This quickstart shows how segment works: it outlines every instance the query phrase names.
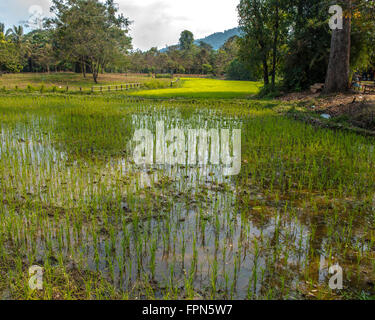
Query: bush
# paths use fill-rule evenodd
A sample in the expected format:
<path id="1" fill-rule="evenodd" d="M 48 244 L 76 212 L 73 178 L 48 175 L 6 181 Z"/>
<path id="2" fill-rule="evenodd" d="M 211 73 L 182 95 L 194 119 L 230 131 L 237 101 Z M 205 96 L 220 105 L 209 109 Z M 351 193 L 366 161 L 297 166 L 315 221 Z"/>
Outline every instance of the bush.
<path id="1" fill-rule="evenodd" d="M 177 73 L 181 74 L 185 74 L 186 71 L 184 67 L 180 65 L 179 67 L 178 65 L 177 72 Z"/>
<path id="2" fill-rule="evenodd" d="M 155 78 L 159 79 L 163 78 L 167 78 L 171 79 L 173 78 L 172 74 L 156 74 Z"/>
<path id="3" fill-rule="evenodd" d="M 226 71 L 226 78 L 229 80 L 245 80 L 243 81 L 255 80 L 251 73 L 250 69 L 240 59 L 236 58 L 229 65 Z"/>
<path id="4" fill-rule="evenodd" d="M 207 74 L 212 73 L 213 69 L 213 67 L 209 64 L 204 64 L 202 65 L 203 73 L 203 74 Z"/>
<path id="5" fill-rule="evenodd" d="M 158 89 L 165 88 L 169 86 L 169 83 L 164 82 L 155 80 L 147 82 L 146 81 L 143 85 L 145 88 L 150 89 Z"/>
<path id="6" fill-rule="evenodd" d="M 277 85 L 274 87 L 273 88 L 271 84 L 267 85 L 266 85 L 261 88 L 257 96 L 259 98 L 271 98 L 271 99 L 279 97 L 282 95 L 280 90 L 280 86 L 278 85 Z"/>

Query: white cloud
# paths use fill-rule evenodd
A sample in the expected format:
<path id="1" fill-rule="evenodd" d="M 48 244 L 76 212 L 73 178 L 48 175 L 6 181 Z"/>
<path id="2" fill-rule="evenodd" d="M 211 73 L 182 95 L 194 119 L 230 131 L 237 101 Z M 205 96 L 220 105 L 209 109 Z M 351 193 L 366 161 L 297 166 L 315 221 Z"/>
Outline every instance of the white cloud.
<path id="1" fill-rule="evenodd" d="M 239 0 L 115 0 L 119 5 L 120 11 L 127 17 L 134 22 L 131 27 L 131 32 L 134 47 L 144 50 L 154 46 L 161 48 L 167 44 L 169 45 L 177 43 L 181 32 L 186 29 L 192 31 L 197 39 L 208 35 L 214 32 L 217 32 L 237 26 L 237 14 L 236 10 Z M 50 0 L 0 0 L 0 21 L 5 22 L 9 26 L 13 24 L 17 24 L 28 19 L 29 15 L 28 10 L 33 5 L 38 5 L 42 7 L 46 15 L 49 15 Z"/>
<path id="2" fill-rule="evenodd" d="M 7 28 L 12 26 L 21 24 L 29 19 L 30 15 L 29 13 L 29 9 L 34 6 L 40 7 L 44 16 L 50 16 L 49 8 L 51 3 L 50 0 L 14 0 L 10 1 L 6 0 L 0 0 L 0 21 L 6 24 Z"/>
<path id="3" fill-rule="evenodd" d="M 236 7 L 240 0 L 140 0 L 118 0 L 122 12 L 132 20 L 134 20 L 131 33 L 133 37 L 134 48 L 147 49 L 153 46 L 163 47 L 167 44 L 169 45 L 177 43 L 181 32 L 186 29 L 192 31 L 197 39 L 215 32 L 223 31 L 237 26 L 237 14 Z"/>

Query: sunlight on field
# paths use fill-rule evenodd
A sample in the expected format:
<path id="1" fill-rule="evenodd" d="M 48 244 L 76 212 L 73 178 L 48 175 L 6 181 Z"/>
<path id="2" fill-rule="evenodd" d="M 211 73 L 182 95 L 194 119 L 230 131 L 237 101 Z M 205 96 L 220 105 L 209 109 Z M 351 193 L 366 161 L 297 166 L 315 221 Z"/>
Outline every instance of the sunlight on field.
<path id="1" fill-rule="evenodd" d="M 16 86 L 20 89 L 24 89 L 30 86 L 38 88 L 43 85 L 47 88 L 55 86 L 58 87 L 64 87 L 68 86 L 72 88 L 78 88 L 80 87 L 88 89 L 96 85 L 112 85 L 130 83 L 138 82 L 141 83 L 148 82 L 152 80 L 148 75 L 142 74 L 131 74 L 117 73 L 111 74 L 107 73 L 99 75 L 98 84 L 95 84 L 91 74 L 87 74 L 85 79 L 81 73 L 63 72 L 58 72 L 56 73 L 30 73 L 10 74 L 6 74 L 0 77 L 0 87 L 4 87 L 9 90 L 13 90 Z M 158 79 L 158 81 L 167 82 L 169 83 L 170 79 Z"/>
<path id="2" fill-rule="evenodd" d="M 144 90 L 131 93 L 131 95 L 153 97 L 177 97 L 200 98 L 244 98 L 256 94 L 261 86 L 261 83 L 257 82 L 243 81 L 229 81 L 209 79 L 201 79 L 181 78 L 182 84 L 180 88 L 161 89 L 153 90 Z"/>

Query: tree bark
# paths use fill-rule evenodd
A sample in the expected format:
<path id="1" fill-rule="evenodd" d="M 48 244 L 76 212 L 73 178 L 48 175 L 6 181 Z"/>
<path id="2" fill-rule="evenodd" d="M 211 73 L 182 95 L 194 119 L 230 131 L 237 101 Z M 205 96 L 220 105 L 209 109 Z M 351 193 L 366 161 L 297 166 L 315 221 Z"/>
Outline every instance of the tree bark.
<path id="1" fill-rule="evenodd" d="M 343 4 L 345 4 L 344 10 L 343 29 L 339 30 L 339 29 L 332 31 L 331 46 L 330 56 L 328 68 L 326 76 L 324 91 L 322 92 L 326 94 L 340 92 L 346 92 L 349 88 L 350 67 L 351 27 L 351 0 L 342 0 Z"/>
<path id="2" fill-rule="evenodd" d="M 264 85 L 269 85 L 269 76 L 268 67 L 267 58 L 265 58 L 267 57 L 263 58 L 263 73 L 264 81 Z"/>
<path id="3" fill-rule="evenodd" d="M 97 63 L 93 63 L 92 66 L 92 72 L 94 81 L 97 85 L 98 81 L 97 81 L 100 70 L 100 64 L 98 61 Z"/>
<path id="4" fill-rule="evenodd" d="M 278 42 L 279 26 L 279 2 L 277 1 L 276 5 L 276 9 L 275 16 L 276 14 L 275 21 L 275 28 L 274 32 L 275 32 L 274 36 L 273 51 L 273 56 L 272 75 L 272 88 L 275 88 L 276 71 L 277 57 L 277 46 Z"/>
<path id="5" fill-rule="evenodd" d="M 84 79 L 85 77 L 86 79 L 86 62 L 84 58 L 82 56 L 81 61 L 81 66 Z"/>

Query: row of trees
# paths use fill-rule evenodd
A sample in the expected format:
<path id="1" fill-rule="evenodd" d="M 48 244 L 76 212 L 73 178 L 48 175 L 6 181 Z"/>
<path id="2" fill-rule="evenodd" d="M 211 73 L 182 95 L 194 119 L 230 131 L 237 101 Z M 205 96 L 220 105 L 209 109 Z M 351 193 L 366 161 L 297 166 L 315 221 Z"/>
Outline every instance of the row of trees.
<path id="1" fill-rule="evenodd" d="M 325 0 L 241 0 L 238 9 L 240 24 L 244 34 L 240 41 L 240 58 L 249 64 L 254 73 L 262 76 L 265 85 L 274 88 L 277 76 L 282 77 L 285 90 L 302 90 L 315 83 L 326 83 L 326 92 L 345 91 L 348 87 L 351 74 L 358 69 L 367 68 L 374 62 L 375 44 L 374 40 L 375 28 L 373 13 L 374 13 L 374 2 L 369 0 L 337 0 L 333 1 Z M 329 6 L 339 4 L 344 8 L 344 25 L 342 30 L 330 31 L 329 26 Z"/>
<path id="2" fill-rule="evenodd" d="M 265 86 L 274 89 L 278 79 L 282 79 L 283 88 L 289 91 L 307 89 L 311 84 L 326 82 L 326 92 L 343 91 L 348 88 L 349 79 L 354 71 L 367 68 L 375 62 L 375 5 L 373 0 L 271 0 L 241 0 L 238 6 L 239 22 L 243 36 L 230 38 L 218 51 L 206 43 L 195 44 L 193 34 L 186 30 L 181 33 L 179 44 L 162 51 L 152 48 L 145 52 L 137 51 L 131 52 L 131 39 L 128 34 L 130 23 L 119 11 L 113 0 L 52 0 L 51 11 L 54 17 L 45 21 L 45 28 L 24 34 L 22 27 L 14 27 L 6 31 L 4 25 L 0 25 L 0 71 L 4 72 L 66 70 L 92 74 L 95 83 L 101 71 L 122 72 L 127 71 L 140 72 L 212 74 L 218 76 L 226 74 L 229 79 L 250 80 L 263 79 Z M 344 24 L 342 30 L 330 30 L 328 22 L 330 18 L 329 7 L 333 4 L 340 4 L 344 10 Z"/>
<path id="3" fill-rule="evenodd" d="M 164 73 L 212 74 L 218 76 L 226 74 L 231 78 L 239 79 L 244 78 L 251 79 L 250 70 L 237 59 L 239 50 L 238 40 L 237 36 L 232 37 L 226 41 L 224 45 L 218 50 L 213 50 L 212 46 L 204 42 L 200 42 L 198 46 L 195 44 L 193 34 L 189 31 L 185 30 L 181 34 L 178 45 L 168 47 L 165 51 L 160 51 L 156 48 L 152 48 L 147 52 L 136 51 L 129 56 L 130 60 L 129 71 L 147 73 L 149 72 Z"/>
<path id="4" fill-rule="evenodd" d="M 129 61 L 127 54 L 131 46 L 131 39 L 128 35 L 128 30 L 130 23 L 122 14 L 118 14 L 118 9 L 113 0 L 107 0 L 103 2 L 96 0 L 52 0 L 51 12 L 54 13 L 54 17 L 45 21 L 45 28 L 41 30 L 35 30 L 25 35 L 22 26 L 5 31 L 4 25 L 0 25 L 0 71 L 7 72 L 18 72 L 22 70 L 26 72 L 44 71 L 49 72 L 51 68 L 55 70 L 66 70 L 80 72 L 86 77 L 86 73 L 92 73 L 94 81 L 97 82 L 99 73 L 107 68 L 114 69 L 123 69 L 128 65 Z"/>
<path id="5" fill-rule="evenodd" d="M 100 72 L 118 72 L 167 73 L 212 74 L 218 76 L 227 74 L 229 78 L 245 80 L 255 79 L 251 73 L 248 65 L 238 58 L 239 54 L 239 42 L 238 37 L 232 37 L 218 50 L 214 50 L 209 44 L 202 42 L 198 45 L 195 44 L 193 34 L 186 30 L 181 33 L 179 45 L 172 46 L 163 51 L 153 48 L 145 52 L 139 50 L 131 52 L 131 39 L 128 35 L 130 23 L 122 14 L 118 14 L 118 9 L 113 0 L 100 1 L 96 0 L 52 0 L 51 11 L 54 17 L 44 21 L 44 28 L 25 34 L 22 25 L 6 31 L 3 24 L 0 30 L 1 43 L 0 50 L 0 70 L 4 72 L 31 72 L 70 71 L 81 72 L 85 78 L 88 73 L 92 74 L 96 83 Z"/>
<path id="6" fill-rule="evenodd" d="M 0 73 L 6 71 L 15 72 L 19 72 L 22 68 L 20 56 L 20 50 L 21 44 L 17 38 L 15 32 L 19 30 L 16 27 L 15 30 L 9 29 L 6 33 L 4 24 L 0 24 Z M 22 27 L 19 28 L 22 30 Z"/>
<path id="7" fill-rule="evenodd" d="M 50 68 L 54 68 L 54 71 L 61 70 L 68 70 L 72 68 L 72 62 L 61 60 L 54 52 L 52 32 L 49 30 L 35 30 L 25 34 L 22 26 L 15 26 L 12 28 L 5 31 L 4 24 L 0 24 L 0 72 L 18 72 L 22 71 L 27 72 L 49 72 Z"/>

